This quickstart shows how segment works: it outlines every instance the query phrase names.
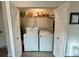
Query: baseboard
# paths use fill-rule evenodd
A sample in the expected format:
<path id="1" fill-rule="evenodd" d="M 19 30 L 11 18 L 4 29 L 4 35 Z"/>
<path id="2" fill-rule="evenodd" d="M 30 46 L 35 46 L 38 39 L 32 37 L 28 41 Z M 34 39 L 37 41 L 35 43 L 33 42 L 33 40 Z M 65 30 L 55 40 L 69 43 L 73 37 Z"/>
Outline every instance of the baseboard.
<path id="1" fill-rule="evenodd" d="M 79 56 L 69 55 L 65 55 L 65 57 L 79 57 Z"/>
<path id="2" fill-rule="evenodd" d="M 26 52 L 53 52 L 51 51 L 23 51 Z"/>

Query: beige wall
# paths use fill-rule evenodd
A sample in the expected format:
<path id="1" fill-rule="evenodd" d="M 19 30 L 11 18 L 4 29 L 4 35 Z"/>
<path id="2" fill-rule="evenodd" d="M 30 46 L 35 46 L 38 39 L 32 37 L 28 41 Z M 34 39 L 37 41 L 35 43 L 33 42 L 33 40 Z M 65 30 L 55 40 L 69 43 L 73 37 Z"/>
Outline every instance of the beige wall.
<path id="1" fill-rule="evenodd" d="M 2 33 L 0 33 L 0 47 L 5 46 L 6 46 L 6 42 L 5 35 L 4 25 L 2 12 L 2 6 L 0 1 L 0 31 L 2 31 Z"/>
<path id="2" fill-rule="evenodd" d="M 31 26 L 33 27 L 36 26 L 40 28 L 44 28 L 52 32 L 53 32 L 53 22 L 54 18 L 43 17 L 31 18 L 24 17 L 24 18 L 19 19 L 21 20 L 21 24 L 24 28 L 28 27 L 32 27 Z"/>
<path id="3" fill-rule="evenodd" d="M 16 6 L 17 7 L 53 7 L 53 8 L 57 7 L 63 3 L 65 1 L 12 1 L 12 4 L 13 2 Z"/>
<path id="4" fill-rule="evenodd" d="M 29 27 L 33 26 L 32 27 L 36 26 L 40 28 L 44 28 L 52 32 L 53 32 L 53 22 L 55 18 L 53 17 L 54 18 L 46 17 L 28 17 L 24 16 L 26 17 L 20 17 L 21 24 L 24 28 Z M 34 13 L 34 8 L 32 9 L 33 8 L 28 9 L 28 8 L 23 9 L 25 8 L 20 8 L 20 11 L 24 11 L 25 12 L 29 11 L 33 12 L 33 16 L 35 16 L 35 12 L 37 15 L 37 13 L 36 9 Z M 44 12 L 43 10 L 44 10 L 50 14 L 48 15 L 54 15 L 55 13 L 54 14 L 54 9 L 48 9 L 42 8 L 44 9 L 40 8 L 40 13 L 41 11 Z M 38 9 L 38 11 L 39 11 L 39 10 Z"/>
<path id="5" fill-rule="evenodd" d="M 72 2 L 70 2 L 70 12 L 79 12 L 79 1 L 74 2 L 76 1 Z"/>

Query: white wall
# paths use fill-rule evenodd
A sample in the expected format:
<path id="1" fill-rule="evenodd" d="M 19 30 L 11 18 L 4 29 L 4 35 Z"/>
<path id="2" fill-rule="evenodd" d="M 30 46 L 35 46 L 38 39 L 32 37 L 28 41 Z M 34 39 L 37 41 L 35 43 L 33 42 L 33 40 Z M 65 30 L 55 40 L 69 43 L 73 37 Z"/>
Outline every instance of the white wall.
<path id="1" fill-rule="evenodd" d="M 6 46 L 6 42 L 5 35 L 4 25 L 2 12 L 2 6 L 0 1 L 0 31 L 2 31 L 2 33 L 0 33 L 0 47 L 5 46 Z"/>
<path id="2" fill-rule="evenodd" d="M 75 25 L 73 24 L 69 24 L 68 29 L 68 34 L 67 47 L 66 56 L 79 56 L 79 24 Z M 79 13 L 79 2 L 78 1 L 76 2 L 70 2 L 70 12 L 68 13 L 75 12 Z"/>
<path id="3" fill-rule="evenodd" d="M 54 40 L 54 55 L 58 57 L 64 57 L 65 55 L 66 42 L 67 36 L 67 29 L 69 18 L 68 20 L 69 16 L 69 2 L 66 2 L 64 3 L 57 8 L 56 7 L 55 14 L 55 27 Z"/>

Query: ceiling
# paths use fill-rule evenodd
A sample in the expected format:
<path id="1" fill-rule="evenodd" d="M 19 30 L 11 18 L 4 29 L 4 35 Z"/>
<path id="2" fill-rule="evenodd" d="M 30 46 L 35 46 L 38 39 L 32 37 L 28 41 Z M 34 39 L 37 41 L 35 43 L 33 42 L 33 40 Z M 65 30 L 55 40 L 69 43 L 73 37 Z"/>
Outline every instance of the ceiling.
<path id="1" fill-rule="evenodd" d="M 59 6 L 60 5 L 66 1 L 11 1 L 11 3 L 12 3 L 17 7 L 50 7 L 55 8 Z"/>

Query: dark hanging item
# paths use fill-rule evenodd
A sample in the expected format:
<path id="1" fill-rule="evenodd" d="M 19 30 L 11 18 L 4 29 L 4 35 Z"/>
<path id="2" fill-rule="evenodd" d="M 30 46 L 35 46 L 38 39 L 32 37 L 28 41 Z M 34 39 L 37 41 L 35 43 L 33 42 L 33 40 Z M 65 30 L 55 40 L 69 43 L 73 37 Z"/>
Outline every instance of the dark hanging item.
<path id="1" fill-rule="evenodd" d="M 20 11 L 20 16 L 23 17 L 26 15 L 26 12 L 22 11 Z"/>

